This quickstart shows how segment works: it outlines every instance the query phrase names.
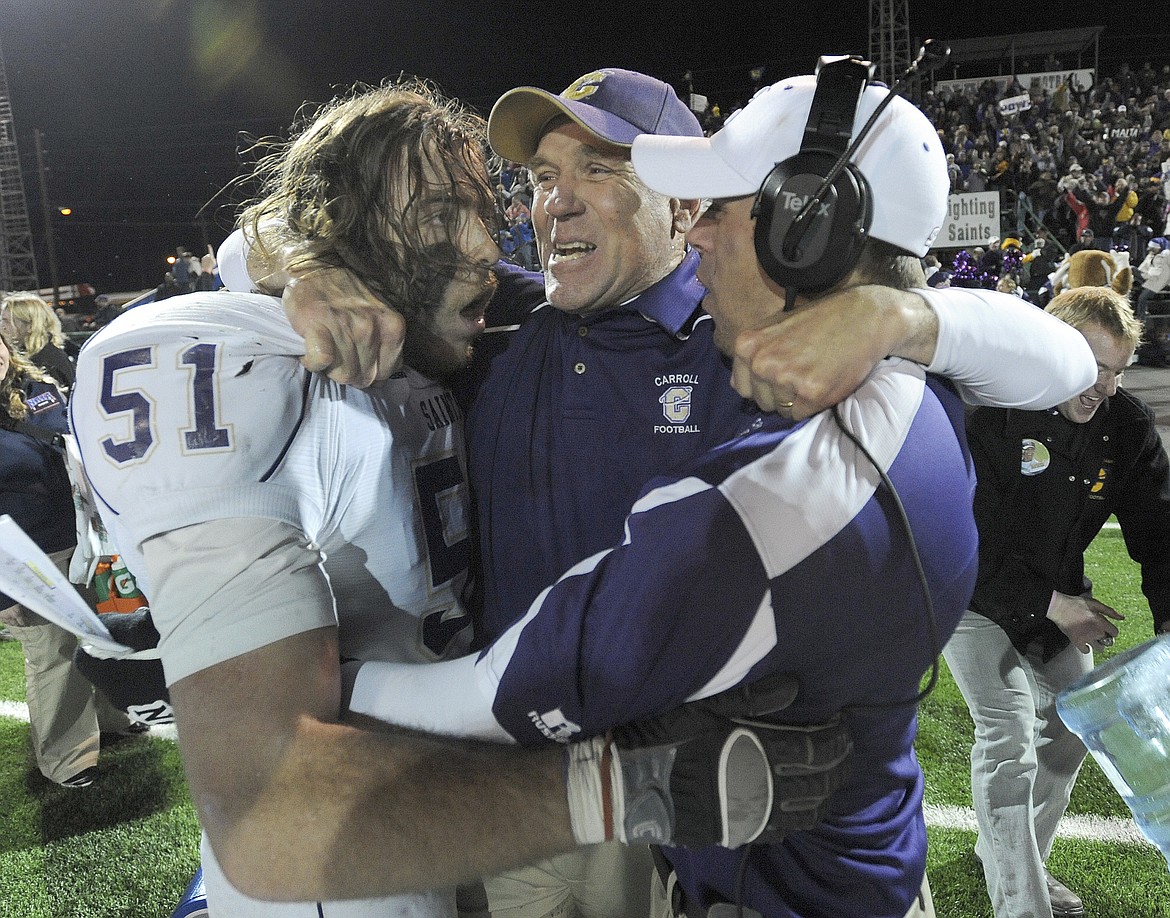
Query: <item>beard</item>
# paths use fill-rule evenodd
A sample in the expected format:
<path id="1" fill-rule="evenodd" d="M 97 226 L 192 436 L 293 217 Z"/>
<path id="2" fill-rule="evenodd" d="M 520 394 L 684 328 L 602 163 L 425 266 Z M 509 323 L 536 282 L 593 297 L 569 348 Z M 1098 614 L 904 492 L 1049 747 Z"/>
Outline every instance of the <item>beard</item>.
<path id="1" fill-rule="evenodd" d="M 447 302 L 447 293 L 461 271 L 454 248 L 446 243 L 434 248 L 440 257 L 435 261 L 446 269 L 433 272 L 420 283 L 410 304 L 401 309 L 406 323 L 406 333 L 403 348 L 403 359 L 406 364 L 431 379 L 442 380 L 468 365 L 473 355 L 472 342 L 465 340 L 452 342 L 441 327 L 440 320 L 457 321 L 483 311 L 493 296 L 498 283 L 494 272 L 485 270 L 479 292 L 457 309 Z"/>
<path id="2" fill-rule="evenodd" d="M 409 366 L 432 379 L 442 380 L 467 366 L 472 359 L 474 341 L 479 332 L 473 332 L 469 324 L 482 319 L 485 310 L 493 296 L 497 285 L 495 274 L 488 273 L 479 293 L 460 307 L 445 302 L 442 296 L 413 309 L 406 319 L 406 333 L 403 348 L 403 360 Z"/>
<path id="3" fill-rule="evenodd" d="M 403 350 L 403 363 L 430 379 L 441 381 L 470 364 L 474 349 L 470 344 L 461 348 L 435 333 L 428 321 L 433 315 L 433 311 L 408 324 Z"/>

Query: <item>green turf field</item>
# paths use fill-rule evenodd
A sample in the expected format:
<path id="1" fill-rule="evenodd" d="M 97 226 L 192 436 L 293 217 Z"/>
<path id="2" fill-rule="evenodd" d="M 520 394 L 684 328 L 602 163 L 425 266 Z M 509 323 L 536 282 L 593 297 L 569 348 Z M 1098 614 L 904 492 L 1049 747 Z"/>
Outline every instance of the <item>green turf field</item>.
<path id="1" fill-rule="evenodd" d="M 85 790 L 64 790 L 43 780 L 32 763 L 26 723 L 0 715 L 0 918 L 167 918 L 197 866 L 197 826 L 174 745 L 163 739 L 134 739 L 117 744 L 103 753 L 100 782 Z M 968 759 L 972 729 L 966 708 L 944 667 L 939 686 L 923 706 L 919 753 L 926 775 L 931 822 L 928 868 L 939 918 L 990 918 L 991 913 L 980 870 L 972 852 L 974 833 L 936 815 L 970 814 Z M 1063 837 L 1057 841 L 1049 866 L 1083 898 L 1088 918 L 1170 918 L 1170 873 L 1162 856 L 1150 845 Z M 1134 566 L 1127 560 L 1119 531 L 1106 529 L 1090 549 L 1090 572 L 1098 597 L 1129 615 L 1113 652 L 1150 638 L 1151 624 Z M 1091 759 L 1082 773 L 1069 810 L 1082 823 L 1132 832 L 1130 813 Z M 19 644 L 3 642 L 0 646 L 0 702 L 24 700 L 22 659 Z"/>
<path id="2" fill-rule="evenodd" d="M 0 823 L 0 918 L 167 918 L 198 865 L 198 827 L 175 744 L 164 739 L 125 739 L 103 750 L 100 780 L 89 788 L 68 791 L 43 779 L 33 762 L 27 723 L 0 716 L 0 797 L 5 811 Z M 19 643 L 0 643 L 0 700 L 24 699 L 23 658 Z"/>
<path id="3" fill-rule="evenodd" d="M 1170 868 L 1154 846 L 1061 837 L 1056 841 L 1048 867 L 1083 899 L 1087 918 L 1170 918 Z M 970 807 L 969 753 L 974 733 L 969 713 L 945 666 L 936 691 L 922 705 L 917 750 L 925 771 L 927 806 Z M 991 918 L 992 913 L 979 864 L 973 855 L 974 831 L 929 827 L 928 872 L 939 918 Z M 1087 552 L 1088 573 L 1094 584 L 1094 596 L 1129 616 L 1119 624 L 1120 634 L 1112 650 L 1097 655 L 1097 661 L 1153 637 L 1152 622 L 1140 585 L 1140 572 L 1126 554 L 1119 529 L 1104 529 Z M 1103 818 L 1102 829 L 1108 832 L 1113 820 L 1129 833 L 1133 826 L 1131 813 L 1090 756 L 1082 770 L 1068 810 L 1070 816 Z"/>

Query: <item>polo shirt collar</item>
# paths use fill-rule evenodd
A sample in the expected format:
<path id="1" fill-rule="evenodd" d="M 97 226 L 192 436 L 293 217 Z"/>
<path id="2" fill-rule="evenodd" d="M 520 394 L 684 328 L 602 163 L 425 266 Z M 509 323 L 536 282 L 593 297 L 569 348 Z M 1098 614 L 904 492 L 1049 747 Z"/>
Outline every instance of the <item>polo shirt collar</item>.
<path id="1" fill-rule="evenodd" d="M 658 324 L 673 336 L 687 337 L 693 324 L 695 313 L 707 291 L 697 279 L 696 272 L 700 257 L 694 249 L 689 249 L 681 263 L 669 274 L 632 299 L 621 305 L 640 313 L 649 320 Z"/>

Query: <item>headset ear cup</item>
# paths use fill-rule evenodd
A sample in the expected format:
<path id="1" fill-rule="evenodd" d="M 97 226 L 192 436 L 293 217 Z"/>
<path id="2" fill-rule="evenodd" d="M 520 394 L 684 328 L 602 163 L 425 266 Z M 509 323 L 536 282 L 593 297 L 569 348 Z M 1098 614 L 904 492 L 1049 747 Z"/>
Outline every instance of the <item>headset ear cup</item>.
<path id="1" fill-rule="evenodd" d="M 755 218 L 754 245 L 758 259 L 768 276 L 776 280 L 776 274 L 784 271 L 784 266 L 773 252 L 772 240 L 777 223 L 775 211 L 778 197 L 788 174 L 785 167 L 792 160 L 786 160 L 777 164 L 765 179 L 758 193 L 752 214 Z"/>
<path id="2" fill-rule="evenodd" d="M 782 287 L 806 293 L 816 293 L 828 289 L 845 277 L 857 262 L 872 219 L 872 212 L 868 184 L 862 174 L 850 163 L 843 168 L 822 200 L 799 226 L 794 228 L 795 219 L 810 196 L 814 195 L 837 159 L 831 154 L 811 150 L 778 163 L 761 186 L 756 205 L 755 247 L 758 258 L 768 276 Z"/>

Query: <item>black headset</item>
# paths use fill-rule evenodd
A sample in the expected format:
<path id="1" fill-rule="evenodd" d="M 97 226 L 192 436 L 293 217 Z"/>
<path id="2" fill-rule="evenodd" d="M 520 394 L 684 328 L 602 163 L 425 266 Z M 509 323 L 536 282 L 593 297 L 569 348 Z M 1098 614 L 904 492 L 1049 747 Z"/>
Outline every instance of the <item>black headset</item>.
<path id="1" fill-rule="evenodd" d="M 848 275 L 858 261 L 872 221 L 872 196 L 867 180 L 848 158 L 853 125 L 861 98 L 874 70 L 873 65 L 856 57 L 820 58 L 815 90 L 799 153 L 775 165 L 761 186 L 754 205 L 756 254 L 767 275 L 782 287 L 802 293 L 815 293 L 828 289 Z"/>
<path id="2" fill-rule="evenodd" d="M 874 65 L 857 57 L 823 57 L 818 61 L 816 87 L 799 154 L 777 164 L 761 186 L 751 213 L 756 218 L 755 251 L 768 276 L 786 289 L 786 309 L 791 309 L 798 293 L 820 293 L 842 280 L 855 267 L 872 223 L 872 196 L 867 181 L 851 160 L 863 139 L 910 78 L 938 68 L 949 58 L 950 47 L 927 39 L 909 68 L 902 74 L 851 141 L 852 127 L 863 93 L 873 75 Z"/>

